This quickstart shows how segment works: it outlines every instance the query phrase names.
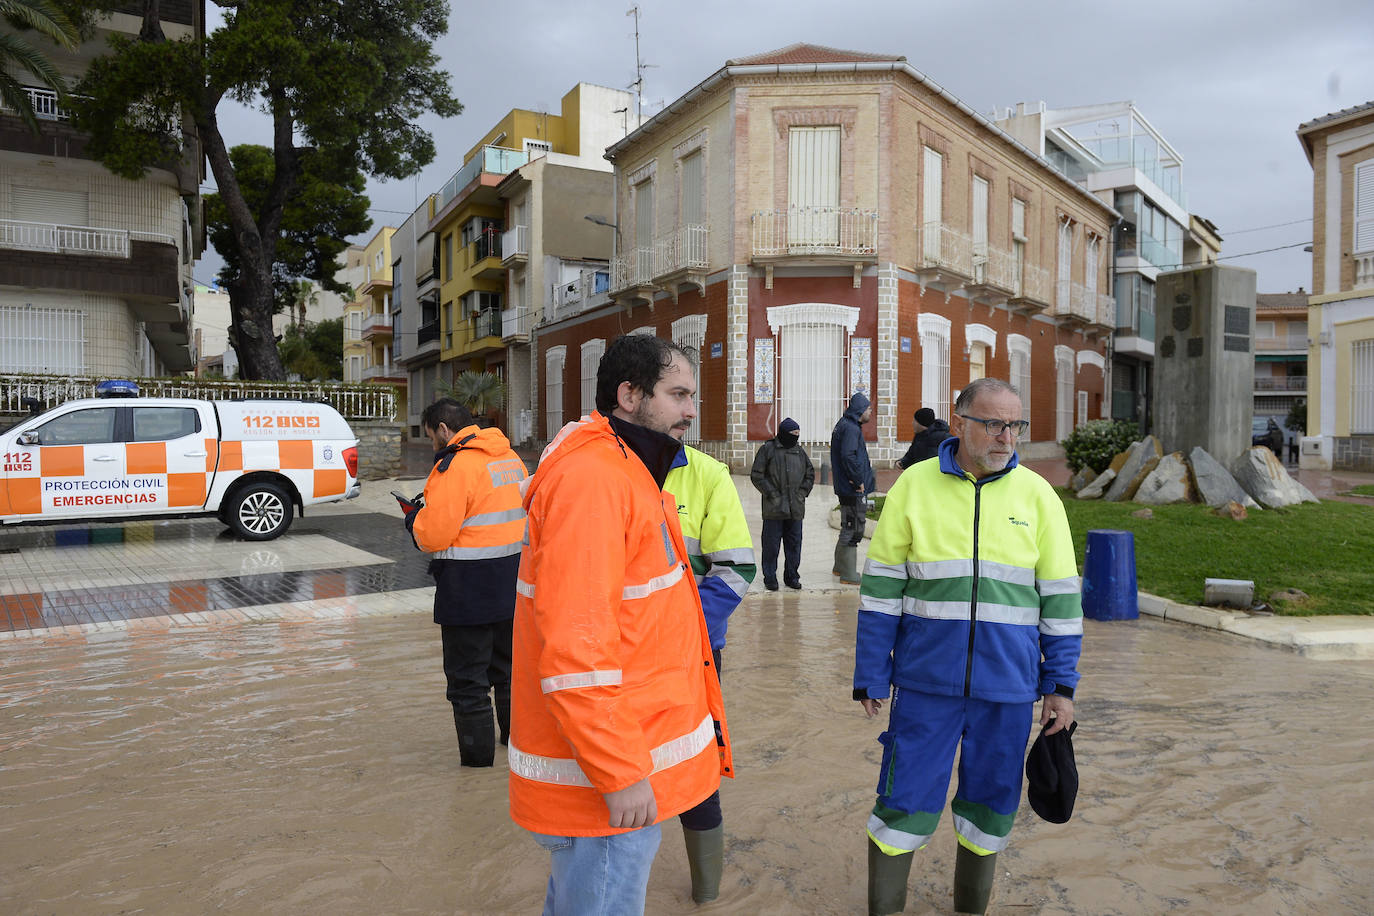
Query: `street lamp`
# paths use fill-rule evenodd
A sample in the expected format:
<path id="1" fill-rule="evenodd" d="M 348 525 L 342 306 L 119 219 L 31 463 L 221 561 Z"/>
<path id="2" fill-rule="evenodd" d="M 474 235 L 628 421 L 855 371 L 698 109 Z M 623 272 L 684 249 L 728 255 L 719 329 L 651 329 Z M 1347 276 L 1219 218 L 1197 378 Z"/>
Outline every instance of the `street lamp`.
<path id="1" fill-rule="evenodd" d="M 612 256 L 612 262 L 618 257 L 620 244 L 620 228 L 618 224 L 610 221 L 603 217 L 589 214 L 590 215 L 584 215 L 584 219 L 597 225 L 612 228 L 615 232 Z"/>

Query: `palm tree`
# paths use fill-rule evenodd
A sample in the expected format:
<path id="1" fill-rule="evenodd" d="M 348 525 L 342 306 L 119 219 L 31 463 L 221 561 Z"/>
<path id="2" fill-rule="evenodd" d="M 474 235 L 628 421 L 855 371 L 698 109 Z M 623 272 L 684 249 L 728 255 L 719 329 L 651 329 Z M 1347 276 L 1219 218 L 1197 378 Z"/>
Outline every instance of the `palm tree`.
<path id="1" fill-rule="evenodd" d="M 47 0 L 0 0 L 0 16 L 10 28 L 0 34 L 0 101 L 7 108 L 17 113 L 36 135 L 40 129 L 30 98 L 12 71 L 27 71 L 40 82 L 58 93 L 59 98 L 65 98 L 67 91 L 66 81 L 45 54 L 18 33 L 23 30 L 32 30 L 67 50 L 75 50 L 79 43 L 78 30 L 66 15 Z"/>
<path id="2" fill-rule="evenodd" d="M 437 386 L 446 396 L 450 396 L 469 409 L 475 417 L 485 416 L 493 408 L 498 409 L 504 404 L 506 395 L 506 385 L 493 373 L 468 370 L 461 373 L 452 384 L 440 382 Z"/>

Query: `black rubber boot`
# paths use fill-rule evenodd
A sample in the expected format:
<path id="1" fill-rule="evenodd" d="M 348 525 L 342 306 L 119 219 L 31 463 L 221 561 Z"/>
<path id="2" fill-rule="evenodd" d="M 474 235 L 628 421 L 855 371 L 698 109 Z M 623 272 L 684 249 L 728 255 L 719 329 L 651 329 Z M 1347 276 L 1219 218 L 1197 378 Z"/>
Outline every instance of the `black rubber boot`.
<path id="1" fill-rule="evenodd" d="M 709 830 L 700 831 L 684 828 L 683 832 L 692 882 L 692 897 L 695 903 L 704 903 L 714 900 L 718 897 L 723 865 L 723 824 Z"/>
<path id="2" fill-rule="evenodd" d="M 985 914 L 995 877 L 997 854 L 979 855 L 960 844 L 957 848 L 954 881 L 954 908 L 957 914 Z"/>
<path id="3" fill-rule="evenodd" d="M 496 735 L 490 712 L 469 716 L 460 716 L 455 710 L 455 722 L 458 734 L 461 765 L 467 767 L 492 767 L 494 760 Z"/>
<path id="4" fill-rule="evenodd" d="M 503 694 L 500 690 L 496 691 L 496 718 L 499 729 L 499 743 L 503 746 L 508 746 L 509 742 L 510 722 L 510 696 L 508 688 Z"/>
<path id="5" fill-rule="evenodd" d="M 908 879 L 914 853 L 909 852 L 894 856 L 887 855 L 868 837 L 868 916 L 884 916 L 902 912 L 906 904 Z"/>

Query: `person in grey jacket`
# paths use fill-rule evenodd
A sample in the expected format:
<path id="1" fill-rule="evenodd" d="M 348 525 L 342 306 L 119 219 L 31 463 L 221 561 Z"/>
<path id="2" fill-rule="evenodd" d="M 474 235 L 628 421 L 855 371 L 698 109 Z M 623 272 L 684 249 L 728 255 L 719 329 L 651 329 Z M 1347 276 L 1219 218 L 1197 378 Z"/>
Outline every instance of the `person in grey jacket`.
<path id="1" fill-rule="evenodd" d="M 750 474 L 754 487 L 762 494 L 762 566 L 766 590 L 778 591 L 777 562 L 780 545 L 784 552 L 784 583 L 791 589 L 801 589 L 799 574 L 805 501 L 814 484 L 814 467 L 808 455 L 799 445 L 799 424 L 790 417 L 781 422 L 776 437 L 765 441 L 756 454 Z"/>
<path id="2" fill-rule="evenodd" d="M 876 481 L 864 441 L 862 428 L 873 416 L 868 398 L 862 392 L 855 392 L 850 398 L 847 409 L 834 428 L 831 439 L 830 456 L 833 477 L 832 484 L 841 508 L 841 531 L 836 545 L 833 572 L 843 584 L 859 585 L 860 577 L 857 568 L 857 546 L 862 542 L 866 518 L 866 497 L 876 489 Z"/>

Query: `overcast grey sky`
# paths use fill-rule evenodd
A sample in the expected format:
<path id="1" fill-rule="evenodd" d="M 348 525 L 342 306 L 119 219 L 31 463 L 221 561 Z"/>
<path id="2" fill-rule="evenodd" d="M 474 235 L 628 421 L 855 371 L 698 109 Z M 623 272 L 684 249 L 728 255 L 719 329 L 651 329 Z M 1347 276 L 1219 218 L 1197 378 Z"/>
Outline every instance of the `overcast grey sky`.
<path id="1" fill-rule="evenodd" d="M 1367 0 L 1167 0 L 1134 4 L 1078 0 L 870 0 L 749 3 L 742 0 L 640 0 L 640 54 L 645 63 L 645 109 L 651 114 L 720 68 L 726 61 L 803 41 L 845 49 L 897 54 L 982 115 L 1021 102 L 1045 101 L 1050 108 L 1131 100 L 1183 157 L 1183 180 L 1191 211 L 1215 222 L 1222 236 L 1225 263 L 1255 269 L 1260 293 L 1310 288 L 1311 195 L 1313 174 L 1294 132 L 1301 122 L 1374 99 L 1374 4 Z M 453 0 L 449 32 L 436 43 L 465 112 L 455 119 L 424 121 L 435 137 L 439 156 L 416 180 L 369 184 L 375 226 L 400 224 L 421 195 L 437 190 L 461 164 L 462 155 L 512 107 L 557 112 L 560 98 L 579 81 L 627 89 L 636 75 L 631 0 L 512 0 L 496 6 L 477 0 Z M 269 142 L 264 122 L 251 112 L 221 112 L 231 142 Z M 210 252 L 195 270 L 199 280 L 211 280 L 221 261 Z"/>

